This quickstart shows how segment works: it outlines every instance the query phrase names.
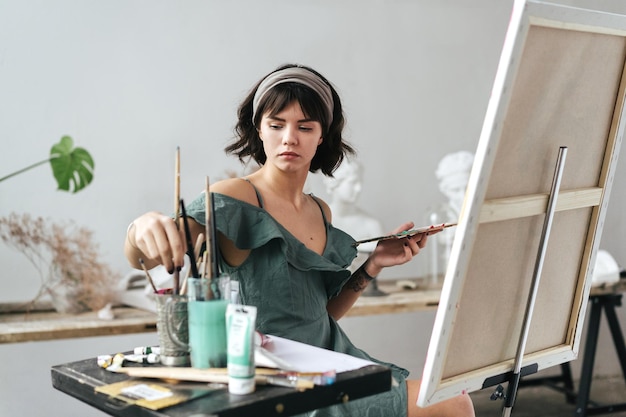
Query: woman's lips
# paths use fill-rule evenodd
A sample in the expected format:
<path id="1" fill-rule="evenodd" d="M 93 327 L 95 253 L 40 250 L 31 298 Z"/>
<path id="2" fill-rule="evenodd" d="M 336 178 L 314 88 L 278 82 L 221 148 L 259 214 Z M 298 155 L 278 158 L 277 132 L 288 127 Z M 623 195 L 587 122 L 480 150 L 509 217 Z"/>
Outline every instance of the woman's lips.
<path id="1" fill-rule="evenodd" d="M 298 154 L 294 152 L 284 152 L 280 154 L 281 157 L 290 158 L 294 158 L 298 157 Z"/>

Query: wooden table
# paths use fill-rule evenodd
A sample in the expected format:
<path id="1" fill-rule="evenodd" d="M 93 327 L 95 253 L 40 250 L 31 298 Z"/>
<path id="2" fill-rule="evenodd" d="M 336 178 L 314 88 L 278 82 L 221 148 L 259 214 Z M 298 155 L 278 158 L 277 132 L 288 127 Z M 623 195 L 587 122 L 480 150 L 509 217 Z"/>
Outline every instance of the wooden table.
<path id="1" fill-rule="evenodd" d="M 15 312 L 15 306 L 8 305 L 0 306 L 0 343 L 15 343 L 31 341 L 40 341 L 82 337 L 103 336 L 150 332 L 156 332 L 156 317 L 153 312 L 126 306 L 116 306 L 113 310 L 115 316 L 114 320 L 103 320 L 98 318 L 96 312 L 83 313 L 74 315 L 55 313 L 47 303 L 38 305 L 28 313 L 22 308 Z M 361 316 L 378 314 L 408 312 L 436 308 L 440 295 L 440 289 L 422 289 L 406 290 L 396 285 L 396 281 L 384 281 L 379 284 L 379 289 L 388 294 L 383 296 L 361 297 L 346 316 Z"/>

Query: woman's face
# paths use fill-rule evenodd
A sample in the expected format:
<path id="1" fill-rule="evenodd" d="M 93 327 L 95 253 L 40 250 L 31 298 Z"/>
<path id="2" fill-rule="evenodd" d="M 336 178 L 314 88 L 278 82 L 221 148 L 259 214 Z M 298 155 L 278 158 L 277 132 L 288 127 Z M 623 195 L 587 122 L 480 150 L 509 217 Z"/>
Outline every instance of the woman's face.
<path id="1" fill-rule="evenodd" d="M 298 102 L 294 102 L 275 115 L 270 117 L 266 112 L 261 119 L 259 133 L 267 159 L 266 163 L 272 163 L 281 170 L 290 171 L 302 169 L 308 169 L 318 147 L 322 142 L 322 128 L 319 122 L 306 118 Z"/>

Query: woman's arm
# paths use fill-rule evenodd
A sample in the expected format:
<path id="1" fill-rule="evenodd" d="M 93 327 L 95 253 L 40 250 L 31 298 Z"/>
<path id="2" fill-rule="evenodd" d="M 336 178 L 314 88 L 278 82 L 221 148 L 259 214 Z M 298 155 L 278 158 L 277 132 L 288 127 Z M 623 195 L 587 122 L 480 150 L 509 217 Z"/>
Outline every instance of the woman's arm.
<path id="1" fill-rule="evenodd" d="M 427 238 L 427 234 L 422 234 L 400 239 L 392 239 L 379 242 L 371 256 L 353 273 L 351 277 L 343 287 L 338 296 L 331 299 L 327 304 L 327 311 L 335 320 L 339 320 L 349 310 L 372 280 L 386 267 L 404 264 L 412 259 L 426 244 Z M 411 221 L 401 226 L 391 233 L 399 233 L 403 231 L 410 230 L 414 225 Z"/>
<path id="2" fill-rule="evenodd" d="M 154 211 L 143 214 L 136 219 L 128 226 L 124 247 L 125 256 L 132 267 L 141 269 L 140 257 L 142 259 L 146 268 L 150 269 L 158 265 L 163 265 L 170 274 L 177 268 L 183 268 L 186 249 L 184 230 L 181 219 L 179 228 L 171 217 Z M 256 203 L 256 195 L 253 188 L 246 182 L 240 179 L 228 179 L 216 183 L 211 186 L 211 191 L 227 195 L 254 204 Z M 250 251 L 237 249 L 233 243 L 218 232 L 218 244 L 222 255 L 227 263 L 234 266 L 243 263 Z M 196 242 L 198 235 L 205 232 L 205 227 L 197 222 L 193 218 L 187 217 L 191 235 L 191 242 Z"/>
<path id="3" fill-rule="evenodd" d="M 368 285 L 374 279 L 377 274 L 373 275 L 367 272 L 369 258 L 353 273 L 340 292 L 337 297 L 330 299 L 327 304 L 327 312 L 336 320 L 338 320 L 345 315 Z"/>

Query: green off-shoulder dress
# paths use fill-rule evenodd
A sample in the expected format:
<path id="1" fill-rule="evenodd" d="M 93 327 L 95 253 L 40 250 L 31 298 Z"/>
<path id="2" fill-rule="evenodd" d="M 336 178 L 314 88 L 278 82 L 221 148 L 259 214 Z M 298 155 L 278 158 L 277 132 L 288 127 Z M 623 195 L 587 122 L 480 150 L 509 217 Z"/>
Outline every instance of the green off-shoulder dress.
<path id="1" fill-rule="evenodd" d="M 326 309 L 327 301 L 337 295 L 351 274 L 346 268 L 356 256 L 353 238 L 344 232 L 335 228 L 325 219 L 327 238 L 326 248 L 321 256 L 310 250 L 264 210 L 262 196 L 257 192 L 260 207 L 220 194 L 214 193 L 215 226 L 217 230 L 233 241 L 238 248 L 251 250 L 250 255 L 243 264 L 237 267 L 230 267 L 221 258 L 220 263 L 221 270 L 230 274 L 232 279 L 239 282 L 241 303 L 257 306 L 257 329 L 263 333 L 278 336 L 362 358 L 390 367 L 395 381 L 391 391 L 319 410 L 305 414 L 311 416 L 406 416 L 407 406 L 406 378 L 409 372 L 397 366 L 374 359 L 354 345 Z M 187 214 L 201 224 L 205 224 L 205 195 L 201 194 L 186 209 Z"/>

